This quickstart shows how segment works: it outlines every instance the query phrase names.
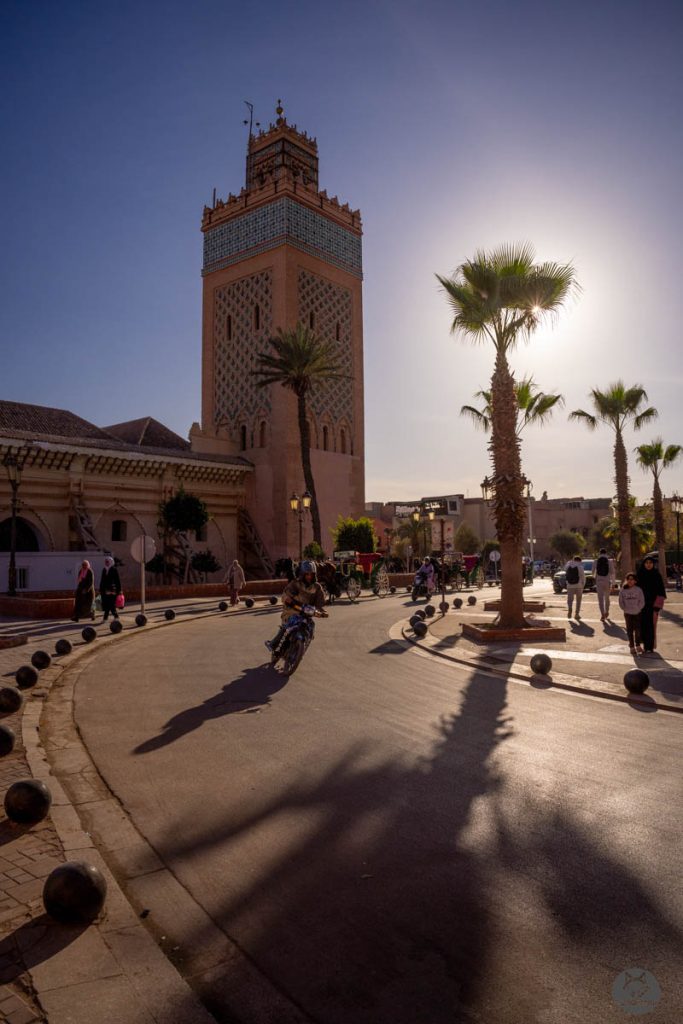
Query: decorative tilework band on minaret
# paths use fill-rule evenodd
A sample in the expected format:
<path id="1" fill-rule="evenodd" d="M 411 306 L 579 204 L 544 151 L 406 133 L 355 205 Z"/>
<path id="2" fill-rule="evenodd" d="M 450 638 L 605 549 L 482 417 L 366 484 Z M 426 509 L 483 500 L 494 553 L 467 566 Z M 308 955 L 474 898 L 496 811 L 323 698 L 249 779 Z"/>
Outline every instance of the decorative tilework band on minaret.
<path id="1" fill-rule="evenodd" d="M 287 504 L 291 493 L 304 491 L 294 397 L 278 385 L 263 390 L 254 386 L 257 357 L 278 327 L 291 328 L 300 320 L 332 345 L 346 378 L 315 387 L 309 402 L 313 468 L 323 528 L 323 546 L 331 550 L 331 542 L 325 543 L 338 515 L 362 515 L 364 504 L 363 351 L 362 320 L 362 229 L 360 213 L 318 188 L 318 142 L 286 121 L 280 100 L 274 125 L 249 136 L 246 185 L 239 193 L 203 209 L 204 256 L 202 432 L 207 437 L 221 433 L 256 466 L 255 489 L 249 509 L 273 558 L 294 554 L 296 527 Z"/>

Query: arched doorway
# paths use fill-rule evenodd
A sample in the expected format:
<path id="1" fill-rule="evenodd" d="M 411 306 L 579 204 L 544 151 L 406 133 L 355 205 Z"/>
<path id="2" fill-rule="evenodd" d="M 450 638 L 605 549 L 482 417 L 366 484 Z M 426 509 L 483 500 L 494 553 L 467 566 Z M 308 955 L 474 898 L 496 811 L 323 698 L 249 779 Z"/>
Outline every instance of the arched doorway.
<path id="1" fill-rule="evenodd" d="M 16 544 L 15 551 L 20 552 L 36 552 L 41 550 L 39 539 L 35 529 L 30 522 L 19 516 L 16 519 Z M 11 547 L 11 517 L 0 521 L 0 552 L 9 552 Z"/>

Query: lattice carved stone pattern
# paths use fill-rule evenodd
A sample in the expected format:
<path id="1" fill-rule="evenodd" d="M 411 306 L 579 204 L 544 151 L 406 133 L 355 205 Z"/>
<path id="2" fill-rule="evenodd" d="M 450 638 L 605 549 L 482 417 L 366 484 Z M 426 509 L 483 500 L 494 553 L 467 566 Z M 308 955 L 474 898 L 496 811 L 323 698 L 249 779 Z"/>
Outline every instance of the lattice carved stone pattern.
<path id="1" fill-rule="evenodd" d="M 310 323 L 310 317 L 313 313 L 313 328 L 315 333 L 331 344 L 343 379 L 316 384 L 311 396 L 311 408 L 319 424 L 328 419 L 333 423 L 337 436 L 340 426 L 346 424 L 353 439 L 354 429 L 353 388 L 354 374 L 354 362 L 352 340 L 352 296 L 349 290 L 301 269 L 298 278 L 299 302 L 299 319 L 307 327 Z"/>
<path id="2" fill-rule="evenodd" d="M 270 387 L 259 388 L 252 373 L 257 367 L 257 354 L 267 349 L 267 339 L 273 333 L 272 314 L 272 273 L 268 270 L 238 280 L 215 290 L 214 323 L 215 360 L 214 367 L 215 421 L 217 425 L 226 422 L 230 429 L 238 429 L 238 418 L 250 417 L 263 410 L 271 410 Z"/>

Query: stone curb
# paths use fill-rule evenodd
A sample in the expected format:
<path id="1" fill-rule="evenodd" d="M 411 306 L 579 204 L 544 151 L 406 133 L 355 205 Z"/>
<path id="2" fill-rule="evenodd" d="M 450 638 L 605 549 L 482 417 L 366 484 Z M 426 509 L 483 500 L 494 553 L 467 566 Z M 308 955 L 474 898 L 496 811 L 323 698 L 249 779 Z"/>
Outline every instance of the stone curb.
<path id="1" fill-rule="evenodd" d="M 553 672 L 551 676 L 545 677 L 519 671 L 519 666 L 506 668 L 488 664 L 475 652 L 468 656 L 457 656 L 434 648 L 434 639 L 430 637 L 431 643 L 408 634 L 407 620 L 402 620 L 397 626 L 404 641 L 432 656 L 456 663 L 472 669 L 476 668 L 494 675 L 530 683 L 532 679 L 545 679 L 547 683 L 546 689 L 554 689 L 577 693 L 619 702 L 629 705 L 636 704 L 646 707 L 656 706 L 660 710 L 683 714 L 683 706 L 649 696 L 631 695 L 619 693 L 612 690 L 598 688 L 596 680 L 586 680 L 582 677 L 572 676 L 563 673 Z M 604 686 L 612 686 L 608 682 Z"/>

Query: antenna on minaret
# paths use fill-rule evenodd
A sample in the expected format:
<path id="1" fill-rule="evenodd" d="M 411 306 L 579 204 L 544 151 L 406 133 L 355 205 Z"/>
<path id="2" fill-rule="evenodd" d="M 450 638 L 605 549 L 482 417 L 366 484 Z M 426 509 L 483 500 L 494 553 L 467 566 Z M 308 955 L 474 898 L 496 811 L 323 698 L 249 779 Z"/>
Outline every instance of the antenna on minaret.
<path id="1" fill-rule="evenodd" d="M 248 108 L 249 112 L 249 118 L 243 120 L 243 124 L 249 126 L 249 131 L 247 147 L 246 168 L 246 186 L 249 187 L 250 175 L 250 143 L 253 133 L 253 127 L 260 128 L 260 122 L 254 122 L 253 118 L 254 106 L 251 101 L 243 101 Z"/>

